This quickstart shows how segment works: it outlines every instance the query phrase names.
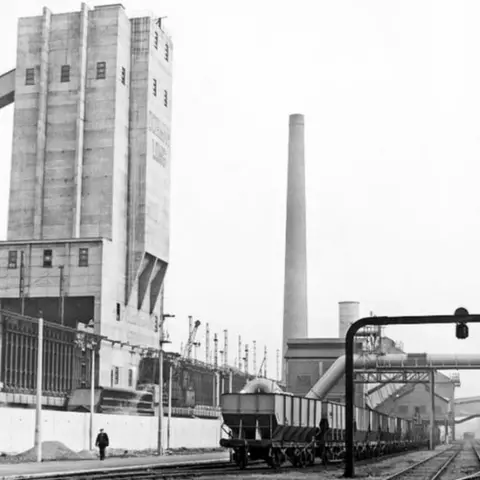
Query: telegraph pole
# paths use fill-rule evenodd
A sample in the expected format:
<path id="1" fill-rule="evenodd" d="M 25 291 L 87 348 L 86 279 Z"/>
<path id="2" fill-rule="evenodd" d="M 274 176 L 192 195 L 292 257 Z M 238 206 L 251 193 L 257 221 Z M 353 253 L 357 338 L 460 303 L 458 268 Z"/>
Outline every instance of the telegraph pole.
<path id="1" fill-rule="evenodd" d="M 42 393 L 43 387 L 42 383 L 43 369 L 43 314 L 40 310 L 38 321 L 38 333 L 37 356 L 36 383 L 36 404 L 35 427 L 35 433 L 34 440 L 37 462 L 42 462 L 42 433 L 41 429 L 42 423 Z"/>
<path id="2" fill-rule="evenodd" d="M 163 406 L 163 382 L 164 378 L 163 367 L 164 356 L 163 345 L 170 342 L 164 335 L 164 324 L 165 318 L 172 318 L 176 315 L 169 314 L 165 314 L 164 315 L 162 311 L 160 320 L 159 337 L 159 399 L 158 422 L 158 430 L 157 447 L 158 455 L 163 455 L 163 417 L 164 413 Z M 163 301 L 162 303 L 162 309 L 163 307 Z"/>

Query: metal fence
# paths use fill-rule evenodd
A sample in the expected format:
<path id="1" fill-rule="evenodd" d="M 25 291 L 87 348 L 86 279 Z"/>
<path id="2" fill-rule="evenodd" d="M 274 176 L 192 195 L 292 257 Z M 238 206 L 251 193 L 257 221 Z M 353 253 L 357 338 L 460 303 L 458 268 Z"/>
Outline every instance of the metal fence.
<path id="1" fill-rule="evenodd" d="M 36 386 L 37 353 L 38 337 L 38 319 L 24 316 L 0 309 L 0 380 L 3 385 L 3 392 L 34 394 Z M 43 394 L 51 396 L 64 396 L 76 388 L 87 385 L 90 371 L 90 355 L 78 343 L 78 332 L 73 329 L 52 323 L 44 322 L 43 369 Z"/>

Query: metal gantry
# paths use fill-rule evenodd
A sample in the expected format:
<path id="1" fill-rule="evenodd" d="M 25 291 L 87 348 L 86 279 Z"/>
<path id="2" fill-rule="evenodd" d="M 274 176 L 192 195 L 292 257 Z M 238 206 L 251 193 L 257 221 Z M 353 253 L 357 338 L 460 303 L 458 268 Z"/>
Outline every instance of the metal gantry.
<path id="1" fill-rule="evenodd" d="M 468 323 L 480 323 L 480 315 L 471 315 L 465 308 L 460 308 L 456 310 L 454 315 L 432 316 L 379 317 L 368 317 L 360 319 L 352 324 L 346 334 L 345 353 L 346 358 L 345 373 L 345 385 L 346 399 L 345 420 L 346 428 L 345 437 L 346 457 L 344 477 L 349 478 L 354 478 L 354 407 L 355 385 L 354 356 L 355 336 L 361 329 L 368 326 L 405 325 L 436 324 L 457 324 L 456 332 L 458 338 L 467 338 L 463 336 L 459 336 L 459 330 L 465 333 L 465 328 Z M 428 365 L 426 361 L 426 355 L 421 356 L 408 364 L 405 364 L 405 368 L 418 371 L 433 368 L 433 365 Z M 378 366 L 381 368 L 389 369 L 387 363 L 380 361 Z M 432 385 L 431 387 L 433 404 L 433 394 L 434 388 L 432 371 L 431 376 Z M 456 368 L 479 368 L 473 365 L 465 367 L 459 366 Z M 442 367 L 436 365 L 434 369 L 439 369 Z M 404 370 L 403 365 L 397 369 Z M 434 416 L 434 408 L 430 414 Z M 457 327 L 462 326 L 461 330 Z"/>

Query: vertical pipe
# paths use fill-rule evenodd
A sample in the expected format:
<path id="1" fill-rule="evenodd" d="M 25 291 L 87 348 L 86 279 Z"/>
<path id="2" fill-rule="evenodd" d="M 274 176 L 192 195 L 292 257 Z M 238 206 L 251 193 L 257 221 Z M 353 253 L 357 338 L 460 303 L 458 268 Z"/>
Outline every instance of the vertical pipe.
<path id="1" fill-rule="evenodd" d="M 209 323 L 206 323 L 205 342 L 205 360 L 208 365 L 210 362 L 210 334 Z"/>
<path id="2" fill-rule="evenodd" d="M 345 397 L 346 401 L 345 410 L 345 422 L 346 426 L 345 439 L 345 467 L 344 478 L 353 478 L 355 470 L 354 463 L 354 432 L 353 428 L 354 418 L 354 398 L 355 394 L 354 375 L 354 339 L 357 331 L 357 327 L 354 323 L 354 326 L 350 327 L 346 333 L 345 348 L 346 355 L 345 362 Z"/>
<path id="3" fill-rule="evenodd" d="M 216 380 L 216 385 L 215 406 L 218 407 L 219 407 L 220 403 L 220 385 L 221 377 L 220 372 L 216 372 L 215 374 Z"/>
<path id="4" fill-rule="evenodd" d="M 429 446 L 430 450 L 434 450 L 435 446 L 434 445 L 435 418 L 435 371 L 431 369 L 430 374 L 430 393 L 431 397 L 430 420 L 430 439 Z"/>
<path id="5" fill-rule="evenodd" d="M 281 378 L 280 377 L 280 351 L 281 350 L 277 349 L 276 354 L 276 378 L 278 382 Z M 287 380 L 287 376 L 286 374 L 285 381 Z M 288 369 L 288 361 L 287 363 L 287 371 Z M 286 373 L 288 374 L 288 370 Z"/>
<path id="6" fill-rule="evenodd" d="M 62 265 L 58 267 L 60 271 L 59 286 L 59 314 L 60 324 L 64 326 L 64 266 Z"/>
<path id="7" fill-rule="evenodd" d="M 33 227 L 33 239 L 41 239 L 43 235 L 43 221 L 44 191 L 45 165 L 46 153 L 45 149 L 46 143 L 47 107 L 49 63 L 49 44 L 51 25 L 51 13 L 45 6 L 43 12 L 40 49 L 40 71 L 38 83 L 39 87 L 39 91 L 37 113 L 36 138 L 36 152 L 35 197 Z"/>
<path id="8" fill-rule="evenodd" d="M 80 235 L 80 227 L 82 199 L 83 158 L 84 144 L 85 101 L 87 68 L 87 57 L 88 15 L 89 7 L 83 2 L 81 6 L 80 23 L 80 32 L 79 59 L 80 73 L 79 77 L 78 90 L 76 120 L 75 156 L 74 161 L 74 185 L 72 217 L 72 237 L 77 239 Z"/>
<path id="9" fill-rule="evenodd" d="M 229 376 L 229 393 L 233 393 L 233 373 L 234 372 L 230 371 Z"/>
<path id="10" fill-rule="evenodd" d="M 225 329 L 224 332 L 224 365 L 227 366 L 228 364 L 228 330 Z"/>
<path id="11" fill-rule="evenodd" d="M 264 378 L 267 378 L 267 346 L 264 346 Z"/>
<path id="12" fill-rule="evenodd" d="M 170 442 L 171 444 L 171 424 L 172 402 L 172 378 L 173 372 L 172 363 L 170 363 L 169 368 L 169 373 L 168 396 L 168 407 L 167 430 L 167 449 L 171 448 Z"/>
<path id="13" fill-rule="evenodd" d="M 90 430 L 90 436 L 89 449 L 92 450 L 94 443 L 93 439 L 94 435 L 94 426 L 93 419 L 94 421 L 95 401 L 95 349 L 92 343 L 91 356 L 91 363 L 90 398 L 90 414 L 89 418 L 90 426 L 89 424 Z"/>
<path id="14" fill-rule="evenodd" d="M 20 268 L 19 291 L 21 302 L 21 315 L 24 315 L 25 309 L 25 302 L 24 281 L 24 252 L 23 249 L 20 253 Z"/>
<path id="15" fill-rule="evenodd" d="M 242 354 L 242 344 L 241 337 L 239 334 L 238 341 L 238 369 L 241 370 L 242 368 L 242 360 L 241 362 Z"/>
<path id="16" fill-rule="evenodd" d="M 42 394 L 43 356 L 43 316 L 41 313 L 38 322 L 38 335 L 37 358 L 36 385 L 36 405 L 35 428 L 35 437 L 34 441 L 36 453 L 37 462 L 42 462 L 42 432 L 41 427 L 42 423 L 41 419 L 42 415 Z"/>
<path id="17" fill-rule="evenodd" d="M 253 340 L 253 372 L 254 376 L 257 376 L 257 370 L 256 353 L 256 342 L 257 341 Z"/>
<path id="18" fill-rule="evenodd" d="M 288 339 L 308 337 L 307 288 L 306 219 L 305 168 L 304 135 L 304 116 L 300 114 L 292 114 L 289 118 L 288 170 L 286 228 L 285 270 L 284 285 L 284 295 L 282 377 L 285 376 L 285 357 Z"/>
<path id="19" fill-rule="evenodd" d="M 163 455 L 163 449 L 162 438 L 163 430 L 162 432 L 163 412 L 163 344 L 161 338 L 160 342 L 159 357 L 159 397 L 158 420 L 158 437 L 157 442 L 158 448 L 158 455 Z M 163 332 L 163 324 L 160 331 Z"/>

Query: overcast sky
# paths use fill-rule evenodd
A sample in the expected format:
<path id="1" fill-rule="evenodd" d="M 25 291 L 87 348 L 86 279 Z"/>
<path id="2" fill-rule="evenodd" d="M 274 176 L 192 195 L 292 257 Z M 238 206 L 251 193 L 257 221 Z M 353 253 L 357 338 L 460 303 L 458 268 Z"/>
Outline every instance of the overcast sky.
<path id="1" fill-rule="evenodd" d="M 178 316 L 169 326 L 176 345 L 187 339 L 188 314 L 210 324 L 212 333 L 230 329 L 230 361 L 235 357 L 237 336 L 269 348 L 269 373 L 275 374 L 275 350 L 281 347 L 286 196 L 288 117 L 293 112 L 306 114 L 306 134 L 309 312 L 309 331 L 311 337 L 335 337 L 338 330 L 338 300 L 360 300 L 362 315 L 451 314 L 459 305 L 480 314 L 480 88 L 480 3 L 475 1 L 371 0 L 330 1 L 232 0 L 124 0 L 128 15 L 149 10 L 163 17 L 174 43 L 171 257 L 166 290 L 167 310 Z M 391 329 L 387 332 L 412 352 L 479 353 L 480 328 L 471 327 L 469 341 L 456 341 L 453 327 L 424 327 Z M 17 17 L 42 14 L 43 0 L 19 0 L 3 10 L 0 20 L 1 70 L 14 68 Z M 13 108 L 0 110 L 1 164 L 0 231 L 5 239 Z M 475 379 L 479 372 L 462 373 L 463 385 L 458 395 L 480 394 Z M 55 14 L 81 8 L 78 0 L 50 0 L 47 5 Z"/>

